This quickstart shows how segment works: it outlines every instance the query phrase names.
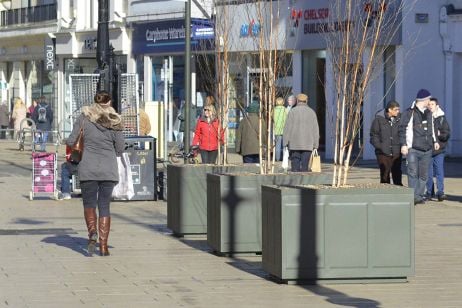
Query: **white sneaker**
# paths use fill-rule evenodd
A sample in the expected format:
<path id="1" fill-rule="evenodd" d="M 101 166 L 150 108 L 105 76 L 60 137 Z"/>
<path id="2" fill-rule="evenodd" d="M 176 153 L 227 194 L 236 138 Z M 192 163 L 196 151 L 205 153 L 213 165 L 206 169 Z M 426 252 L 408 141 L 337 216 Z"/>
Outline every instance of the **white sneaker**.
<path id="1" fill-rule="evenodd" d="M 70 194 L 68 193 L 63 193 L 62 196 L 63 201 L 64 200 L 68 200 L 72 199 Z"/>

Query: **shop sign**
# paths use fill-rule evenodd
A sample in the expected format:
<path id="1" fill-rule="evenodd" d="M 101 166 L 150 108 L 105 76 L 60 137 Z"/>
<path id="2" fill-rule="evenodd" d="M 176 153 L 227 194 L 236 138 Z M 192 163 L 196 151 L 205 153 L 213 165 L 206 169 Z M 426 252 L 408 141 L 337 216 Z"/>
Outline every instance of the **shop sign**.
<path id="1" fill-rule="evenodd" d="M 261 25 L 260 23 L 256 23 L 253 19 L 248 23 L 244 24 L 241 25 L 240 30 L 240 36 L 241 38 L 246 37 L 254 37 L 258 36 L 261 31 Z"/>
<path id="2" fill-rule="evenodd" d="M 330 32 L 337 33 L 345 32 L 349 27 L 353 27 L 357 24 L 365 21 L 366 16 L 370 16 L 367 22 L 367 26 L 371 27 L 380 14 L 384 14 L 385 20 L 383 24 L 386 26 L 391 26 L 391 24 L 400 24 L 399 20 L 401 16 L 397 15 L 397 9 L 401 5 L 399 0 L 392 5 L 387 1 L 379 3 L 367 0 L 361 0 L 354 1 L 356 7 L 354 8 L 355 12 L 353 19 L 348 20 L 341 16 L 336 16 L 347 8 L 343 7 L 334 9 L 328 5 L 333 1 L 318 0 L 314 0 L 304 7 L 299 7 L 295 6 L 290 8 L 288 16 L 289 35 L 295 39 L 296 48 L 325 48 L 325 39 L 322 34 Z M 400 30 L 393 37 L 391 43 L 398 44 L 401 40 Z M 310 35 L 310 40 L 303 39 L 301 38 Z M 357 20 L 362 18 L 362 21 Z"/>
<path id="3" fill-rule="evenodd" d="M 55 69 L 55 57 L 56 53 L 55 40 L 51 38 L 47 37 L 45 40 L 44 49 L 44 56 L 45 68 L 47 71 L 51 71 Z"/>
<path id="4" fill-rule="evenodd" d="M 133 52 L 136 54 L 140 54 L 160 52 L 177 52 L 184 51 L 185 45 L 185 33 L 184 20 L 173 20 L 150 23 L 140 24 L 134 25 L 133 40 Z M 201 41 L 214 39 L 214 30 L 213 26 L 210 22 L 202 20 L 193 20 L 191 28 L 191 45 L 193 49 L 202 46 Z"/>

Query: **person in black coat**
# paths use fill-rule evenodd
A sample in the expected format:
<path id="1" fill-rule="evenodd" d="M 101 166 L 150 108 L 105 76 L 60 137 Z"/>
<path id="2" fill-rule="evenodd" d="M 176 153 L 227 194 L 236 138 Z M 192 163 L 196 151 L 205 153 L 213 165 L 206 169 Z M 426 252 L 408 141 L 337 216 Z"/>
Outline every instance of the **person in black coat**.
<path id="1" fill-rule="evenodd" d="M 427 108 L 430 101 L 431 95 L 429 91 L 425 89 L 420 89 L 417 94 L 415 100 L 409 109 L 403 112 L 399 126 L 401 150 L 402 155 L 406 156 L 407 166 L 408 186 L 414 189 L 414 204 L 425 204 L 425 192 L 428 175 L 428 171 L 432 156 L 432 150 L 439 150 L 439 144 L 436 140 L 433 123 L 433 118 L 431 112 Z"/>
<path id="2" fill-rule="evenodd" d="M 376 155 L 380 170 L 380 183 L 390 183 L 390 173 L 391 173 L 394 185 L 402 185 L 402 172 L 401 168 L 402 156 L 400 150 L 399 132 L 400 112 L 400 105 L 395 101 L 390 101 L 384 110 L 377 113 L 375 118 L 372 123 L 370 133 L 370 143 L 374 146 Z"/>
<path id="3" fill-rule="evenodd" d="M 442 201 L 446 199 L 446 195 L 444 193 L 444 165 L 445 149 L 450 136 L 450 128 L 444 112 L 440 107 L 437 98 L 431 98 L 428 108 L 432 113 L 434 125 L 434 131 L 439 145 L 439 149 L 432 152 L 432 160 L 430 164 L 428 173 L 426 198 L 429 199 L 436 197 L 438 201 Z M 436 179 L 436 192 L 433 178 L 434 176 Z"/>

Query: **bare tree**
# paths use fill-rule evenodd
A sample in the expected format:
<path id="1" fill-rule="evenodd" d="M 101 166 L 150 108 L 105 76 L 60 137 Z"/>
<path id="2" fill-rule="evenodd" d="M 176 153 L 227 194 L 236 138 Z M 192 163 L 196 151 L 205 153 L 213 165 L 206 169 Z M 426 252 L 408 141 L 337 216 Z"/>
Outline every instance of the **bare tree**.
<path id="1" fill-rule="evenodd" d="M 330 11 L 332 12 L 329 23 L 321 26 L 319 30 L 323 32 L 327 42 L 327 51 L 331 58 L 333 74 L 334 100 L 336 114 L 334 115 L 335 131 L 334 166 L 333 186 L 337 187 L 346 185 L 352 154 L 354 142 L 361 128 L 362 118 L 362 108 L 368 87 L 375 76 L 378 67 L 388 60 L 384 55 L 387 48 L 400 33 L 402 22 L 404 4 L 399 0 L 369 0 L 365 1 L 353 0 L 332 0 Z M 408 1 L 406 5 L 410 5 L 412 1 Z"/>
<path id="2" fill-rule="evenodd" d="M 271 2 L 263 1 L 256 1 L 246 4 L 249 7 L 246 10 L 249 20 L 255 20 L 252 31 L 252 36 L 254 40 L 254 49 L 256 52 L 253 65 L 258 68 L 258 93 L 260 105 L 258 134 L 260 143 L 260 150 L 259 154 L 260 160 L 260 171 L 262 174 L 273 173 L 275 164 L 275 155 L 270 155 L 274 152 L 275 146 L 272 134 L 273 118 L 273 109 L 277 96 L 287 97 L 289 93 L 285 92 L 282 87 L 278 87 L 278 82 L 287 77 L 292 65 L 292 59 L 286 47 L 287 34 L 285 23 L 287 22 L 283 16 L 283 10 L 288 8 L 282 6 L 282 1 L 275 1 Z M 266 130 L 262 129 L 266 126 Z"/>
<path id="3" fill-rule="evenodd" d="M 214 21 L 215 27 L 215 54 L 213 58 L 207 53 L 198 54 L 203 58 L 200 68 L 203 76 L 207 76 L 207 92 L 213 95 L 223 129 L 228 130 L 229 119 L 228 114 L 230 108 L 240 109 L 245 116 L 246 97 L 244 91 L 239 92 L 237 83 L 244 82 L 235 80 L 236 71 L 243 75 L 250 74 L 249 70 L 258 77 L 253 80 L 253 86 L 257 89 L 260 108 L 258 133 L 259 139 L 261 170 L 263 174 L 274 172 L 274 150 L 275 144 L 271 134 L 273 106 L 277 96 L 288 97 L 290 89 L 280 86 L 286 79 L 292 66 L 292 58 L 290 52 L 286 48 L 286 21 L 283 10 L 288 10 L 281 1 L 265 1 L 261 0 L 249 1 L 235 5 L 233 1 L 215 0 L 214 4 L 216 12 Z M 227 160 L 227 147 L 224 146 L 222 158 L 219 164 L 225 164 Z M 235 31 L 240 28 L 241 36 L 236 39 Z M 246 94 L 252 96 L 249 88 Z M 244 21 L 248 23 L 244 25 L 238 23 Z"/>

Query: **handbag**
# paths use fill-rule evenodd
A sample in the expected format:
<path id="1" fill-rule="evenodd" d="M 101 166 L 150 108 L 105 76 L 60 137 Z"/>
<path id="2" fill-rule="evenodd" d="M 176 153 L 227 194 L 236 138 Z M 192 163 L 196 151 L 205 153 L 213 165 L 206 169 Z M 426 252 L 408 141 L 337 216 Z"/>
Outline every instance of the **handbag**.
<path id="1" fill-rule="evenodd" d="M 312 173 L 313 172 L 321 172 L 321 159 L 319 155 L 318 154 L 317 149 L 314 149 L 310 157 L 309 163 L 309 167 Z"/>
<path id="2" fill-rule="evenodd" d="M 72 146 L 71 149 L 71 160 L 74 162 L 78 163 L 81 161 L 83 153 L 84 147 L 83 133 L 84 133 L 83 127 L 81 127 L 80 130 L 79 134 L 76 140 Z"/>
<path id="3" fill-rule="evenodd" d="M 132 176 L 130 160 L 128 154 L 129 153 L 123 153 L 121 157 L 117 157 L 117 162 L 118 168 L 119 180 L 118 184 L 114 187 L 112 195 L 113 199 L 118 200 L 128 200 L 132 199 L 135 194 L 134 191 L 133 180 Z"/>

